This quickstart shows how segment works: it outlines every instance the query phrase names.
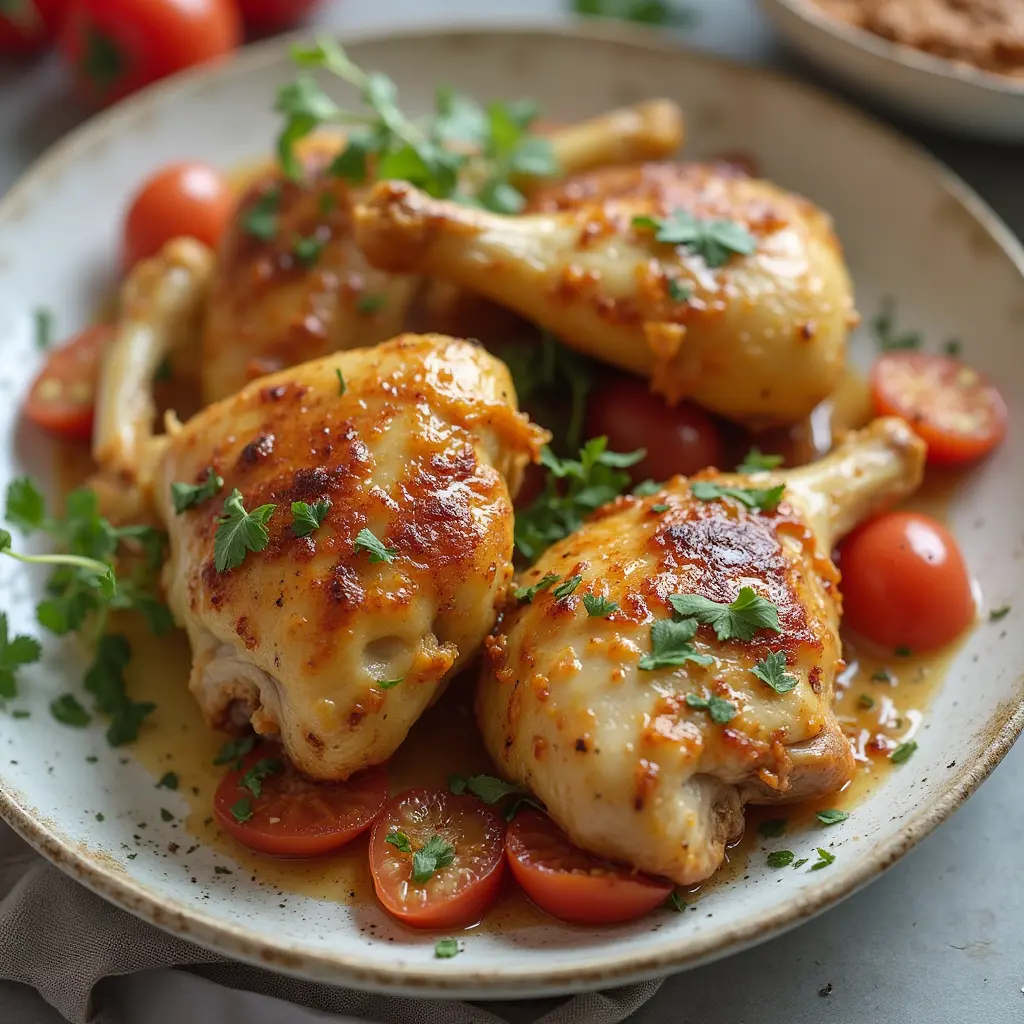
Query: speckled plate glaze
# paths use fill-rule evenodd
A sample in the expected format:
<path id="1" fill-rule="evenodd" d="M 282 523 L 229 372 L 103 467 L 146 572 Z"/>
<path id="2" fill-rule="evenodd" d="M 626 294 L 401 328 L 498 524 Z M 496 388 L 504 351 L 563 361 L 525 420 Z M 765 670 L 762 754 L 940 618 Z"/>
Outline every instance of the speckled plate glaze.
<path id="1" fill-rule="evenodd" d="M 1024 726 L 1024 633 L 1015 621 L 1023 612 L 1024 441 L 1014 428 L 1006 445 L 957 489 L 948 512 L 990 606 L 1013 604 L 1011 615 L 997 626 L 982 622 L 960 651 L 918 737 L 921 749 L 827 835 L 837 859 L 826 871 L 774 871 L 755 855 L 743 880 L 712 889 L 695 912 L 656 914 L 634 925 L 599 931 L 540 923 L 504 932 L 476 931 L 455 960 L 434 959 L 434 938 L 398 928 L 376 905 L 349 907 L 300 895 L 282 902 L 243 873 L 215 874 L 214 865 L 231 865 L 224 853 L 199 847 L 183 862 L 142 852 L 129 860 L 135 823 L 146 820 L 153 849 L 183 839 L 181 827 L 161 822 L 160 807 L 185 814 L 183 797 L 154 787 L 155 779 L 125 751 L 106 748 L 99 724 L 84 730 L 62 728 L 46 712 L 51 697 L 77 684 L 83 665 L 69 646 L 53 646 L 22 684 L 32 718 L 16 721 L 0 711 L 0 813 L 53 862 L 108 899 L 159 926 L 229 955 L 307 977 L 370 989 L 455 996 L 530 996 L 594 988 L 682 969 L 764 939 L 821 911 L 874 878 L 950 814 L 991 771 Z M 952 334 L 963 338 L 966 356 L 1000 383 L 1016 421 L 1024 408 L 1024 366 L 1018 346 L 1024 327 L 1024 253 L 1006 229 L 964 185 L 911 144 L 822 94 L 782 78 L 685 51 L 637 32 L 600 28 L 449 32 L 346 39 L 356 61 L 394 76 L 406 104 L 426 108 L 438 83 L 447 82 L 482 97 L 534 96 L 553 119 L 568 120 L 651 95 L 673 96 L 687 109 L 691 156 L 749 151 L 771 178 L 812 198 L 834 214 L 856 282 L 859 307 L 870 316 L 885 295 L 899 296 L 901 321 L 937 344 Z M 0 461 L 4 478 L 26 470 L 45 475 L 53 457 L 45 439 L 18 424 L 17 403 L 40 359 L 33 346 L 32 309 L 51 306 L 61 334 L 85 323 L 115 271 L 117 235 L 125 197 L 147 173 L 167 161 L 196 156 L 229 167 L 267 152 L 277 124 L 271 109 L 276 86 L 292 74 L 282 42 L 245 52 L 229 67 L 182 76 L 104 114 L 59 144 L 0 204 L 0 331 L 6 355 L 0 367 Z M 32 628 L 32 588 L 38 578 L 3 560 L 0 592 L 16 627 Z M 787 839 L 794 850 L 809 851 L 823 840 L 812 832 Z M 854 358 L 865 362 L 872 348 L 866 334 L 855 339 Z"/>

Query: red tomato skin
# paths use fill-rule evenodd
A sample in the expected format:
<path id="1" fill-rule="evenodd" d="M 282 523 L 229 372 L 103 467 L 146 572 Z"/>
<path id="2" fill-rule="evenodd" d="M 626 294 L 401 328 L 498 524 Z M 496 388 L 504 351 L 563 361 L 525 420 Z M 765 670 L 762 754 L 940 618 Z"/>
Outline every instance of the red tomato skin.
<path id="1" fill-rule="evenodd" d="M 140 260 L 154 255 L 172 238 L 185 235 L 196 238 L 212 248 L 216 248 L 234 209 L 234 197 L 229 183 L 220 171 L 207 164 L 192 162 L 167 165 L 150 177 L 133 197 L 125 218 L 123 248 L 123 265 L 126 272 Z"/>
<path id="2" fill-rule="evenodd" d="M 21 0 L 22 7 L 15 10 L 19 12 L 24 11 L 23 17 L 17 18 L 14 13 L 0 14 L 0 53 L 30 53 L 40 50 L 54 38 L 60 25 L 68 0 Z"/>
<path id="3" fill-rule="evenodd" d="M 91 438 L 94 416 L 95 391 L 103 349 L 113 336 L 113 328 L 108 325 L 97 325 L 84 330 L 63 345 L 51 351 L 44 366 L 30 388 L 23 410 L 28 420 L 51 434 L 67 440 L 87 441 Z M 88 386 L 86 397 L 46 397 L 58 384 L 63 388 Z"/>
<path id="4" fill-rule="evenodd" d="M 709 466 L 721 466 L 723 455 L 722 441 L 718 427 L 706 413 L 693 404 L 684 402 L 670 407 L 661 396 L 650 392 L 647 382 L 627 375 L 621 375 L 597 385 L 590 394 L 586 422 L 586 437 L 607 436 L 609 450 L 627 453 L 644 447 L 647 456 L 628 470 L 635 484 L 647 479 L 662 482 L 677 474 L 690 475 Z"/>
<path id="5" fill-rule="evenodd" d="M 238 0 L 242 16 L 246 24 L 258 32 L 279 31 L 296 25 L 304 19 L 308 14 L 321 5 L 322 0 Z"/>
<path id="6" fill-rule="evenodd" d="M 905 648 L 914 653 L 928 653 L 948 645 L 965 631 L 977 615 L 968 568 L 956 540 L 942 524 L 926 516 L 909 512 L 892 512 L 866 522 L 845 539 L 840 547 L 844 624 L 868 640 L 893 652 Z"/>
<path id="7" fill-rule="evenodd" d="M 105 106 L 144 86 L 191 66 L 220 58 L 236 49 L 241 40 L 241 20 L 233 0 L 72 0 L 60 34 L 59 47 L 75 75 L 79 88 L 91 102 Z"/>
<path id="8" fill-rule="evenodd" d="M 246 755 L 241 768 L 228 771 L 218 785 L 214 799 L 214 816 L 221 828 L 239 842 L 249 848 L 271 856 L 290 858 L 316 857 L 339 849 L 372 827 L 374 821 L 383 809 L 387 798 L 387 774 L 383 766 L 377 766 L 360 772 L 345 783 L 318 783 L 304 780 L 296 775 L 300 788 L 303 784 L 327 801 L 335 794 L 358 787 L 359 801 L 363 804 L 362 813 L 346 826 L 336 823 L 334 829 L 325 824 L 309 826 L 306 830 L 298 829 L 290 823 L 263 826 L 255 817 L 248 822 L 238 822 L 231 813 L 231 807 L 245 797 L 255 809 L 259 800 L 238 785 L 242 775 L 261 758 L 281 758 L 280 752 L 275 748 L 262 745 Z M 264 792 L 274 785 L 274 776 L 264 780 Z"/>
<path id="9" fill-rule="evenodd" d="M 528 810 L 520 813 L 512 822 L 506 835 L 506 851 L 511 873 L 521 887 L 536 905 L 550 915 L 573 924 L 592 926 L 622 923 L 640 918 L 663 904 L 675 886 L 669 881 L 631 872 L 628 868 L 610 867 L 602 860 L 574 847 L 553 821 L 536 811 Z M 595 868 L 601 867 L 606 873 L 591 874 L 544 866 L 532 857 L 536 852 L 529 845 L 529 835 L 539 833 L 555 846 L 565 848 L 575 863 L 592 862 Z"/>
<path id="10" fill-rule="evenodd" d="M 492 832 L 502 837 L 505 828 L 496 812 L 472 796 L 455 796 L 443 791 L 411 790 L 392 797 L 384 811 L 374 823 L 369 845 L 370 865 L 376 893 L 383 907 L 390 915 L 409 927 L 427 930 L 446 930 L 465 927 L 478 922 L 496 898 L 505 874 L 504 840 L 498 837 L 488 870 L 469 887 L 455 897 L 417 910 L 406 908 L 393 897 L 382 876 L 381 863 L 388 854 L 387 836 L 395 826 L 393 807 L 401 801 L 413 798 L 425 799 L 438 795 L 449 804 L 485 816 Z"/>

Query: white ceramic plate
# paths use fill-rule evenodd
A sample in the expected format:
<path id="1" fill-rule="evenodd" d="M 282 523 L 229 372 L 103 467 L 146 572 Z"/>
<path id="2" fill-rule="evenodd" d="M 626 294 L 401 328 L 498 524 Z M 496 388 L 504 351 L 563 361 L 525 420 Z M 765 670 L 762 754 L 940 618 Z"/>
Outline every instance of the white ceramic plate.
<path id="1" fill-rule="evenodd" d="M 800 922 L 874 878 L 961 803 L 997 763 L 1024 724 L 1024 630 L 1013 628 L 1024 609 L 1021 569 L 1024 441 L 1015 429 L 1001 451 L 960 486 L 949 508 L 950 519 L 990 605 L 1016 605 L 1001 626 L 980 625 L 959 653 L 918 738 L 920 751 L 828 835 L 837 859 L 827 871 L 776 871 L 753 856 L 743 879 L 713 888 L 692 913 L 656 915 L 630 926 L 594 931 L 548 923 L 471 934 L 454 960 L 434 959 L 434 939 L 395 926 L 371 900 L 359 908 L 262 887 L 246 870 L 215 874 L 215 864 L 231 868 L 230 847 L 185 850 L 184 796 L 155 788 L 155 777 L 126 752 L 107 749 L 99 725 L 76 731 L 56 724 L 45 709 L 53 695 L 78 686 L 82 665 L 68 647 L 53 647 L 22 683 L 31 718 L 17 721 L 0 711 L 0 812 L 36 847 L 95 891 L 158 925 L 233 956 L 309 977 L 382 990 L 521 997 L 591 988 L 679 969 L 732 951 Z M 1018 423 L 1024 404 L 1024 367 L 1018 349 L 1024 322 L 1024 252 L 970 190 L 913 146 L 837 102 L 793 82 L 651 41 L 650 37 L 600 27 L 581 31 L 470 31 L 347 40 L 356 61 L 395 76 L 405 104 L 426 109 L 437 83 L 448 82 L 481 97 L 534 96 L 552 119 L 569 120 L 650 95 L 674 96 L 687 110 L 692 156 L 742 151 L 754 154 L 768 176 L 811 197 L 833 213 L 851 265 L 861 309 L 870 315 L 885 295 L 898 295 L 901 320 L 933 341 L 960 335 L 968 358 L 998 381 Z M 17 401 L 39 361 L 32 342 L 32 308 L 50 306 L 62 334 L 86 322 L 112 276 L 124 197 L 155 167 L 183 157 L 202 157 L 228 167 L 267 152 L 277 124 L 271 109 L 276 86 L 293 73 L 281 43 L 246 52 L 229 67 L 174 80 L 105 114 L 61 143 L 0 203 L 0 336 L 3 341 L 0 461 L 4 478 L 26 470 L 46 475 L 52 452 L 43 438 L 18 424 Z M 16 626 L 32 628 L 31 588 L 39 579 L 2 559 L 0 592 Z M 801 852 L 823 842 L 819 831 L 786 840 Z M 872 346 L 864 336 L 853 346 L 864 363 Z M 176 821 L 162 822 L 160 808 L 169 808 Z"/>
<path id="2" fill-rule="evenodd" d="M 824 71 L 874 101 L 910 117 L 957 134 L 1004 142 L 1024 142 L 1024 79 L 992 74 L 961 62 L 954 62 L 886 39 L 842 21 L 823 10 L 812 0 L 760 0 L 762 7 L 791 45 Z"/>

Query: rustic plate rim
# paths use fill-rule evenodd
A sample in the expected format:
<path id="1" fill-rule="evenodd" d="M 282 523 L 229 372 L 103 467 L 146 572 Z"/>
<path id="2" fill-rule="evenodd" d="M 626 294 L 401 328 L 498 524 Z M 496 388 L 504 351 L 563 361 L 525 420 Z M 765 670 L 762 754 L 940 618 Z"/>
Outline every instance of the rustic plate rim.
<path id="1" fill-rule="evenodd" d="M 327 953 L 272 941 L 171 899 L 162 899 L 97 852 L 63 837 L 35 813 L 0 774 L 0 816 L 39 853 L 98 895 L 158 927 L 214 951 L 291 975 L 376 991 L 444 997 L 530 997 L 582 991 L 667 974 L 737 952 L 797 926 L 868 884 L 924 838 L 976 791 L 1024 731 L 1024 673 L 989 723 L 986 739 L 937 800 L 908 819 L 892 837 L 861 858 L 856 870 L 823 882 L 767 917 L 739 924 L 694 941 L 686 938 L 669 940 L 656 950 L 619 954 L 609 951 L 597 965 L 559 968 L 503 967 L 497 978 L 493 967 L 466 969 L 451 961 L 422 964 L 387 964 L 371 957 Z M 420 38 L 538 35 L 616 43 L 631 48 L 685 55 L 688 60 L 777 83 L 804 94 L 885 137 L 939 184 L 997 244 L 1024 279 L 1024 247 L 983 199 L 932 155 L 893 129 L 834 96 L 781 73 L 699 51 L 651 30 L 616 24 L 514 19 L 503 21 L 463 19 L 459 23 L 409 27 L 398 32 L 379 26 L 346 33 L 345 44 Z M 273 64 L 292 41 L 309 35 L 301 32 L 247 47 L 226 64 L 192 69 L 153 86 L 85 122 L 49 148 L 0 199 L 0 223 L 16 220 L 23 194 L 97 137 L 108 137 L 137 112 L 178 91 Z"/>

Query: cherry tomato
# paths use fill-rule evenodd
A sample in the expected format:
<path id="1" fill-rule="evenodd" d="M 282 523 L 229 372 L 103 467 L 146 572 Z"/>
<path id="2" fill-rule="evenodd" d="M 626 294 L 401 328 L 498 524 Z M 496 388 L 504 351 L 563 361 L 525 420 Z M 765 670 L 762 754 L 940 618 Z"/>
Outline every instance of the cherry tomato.
<path id="1" fill-rule="evenodd" d="M 990 453 L 1005 436 L 1008 415 L 1005 403 L 997 389 L 975 370 L 949 356 L 910 351 L 884 354 L 875 363 L 871 376 L 874 405 L 879 415 L 896 415 L 906 420 L 914 431 L 928 444 L 928 463 L 943 465 L 960 464 L 978 459 Z"/>
<path id="2" fill-rule="evenodd" d="M 57 32 L 68 0 L 4 0 L 0 5 L 0 53 L 26 53 L 41 49 Z"/>
<path id="3" fill-rule="evenodd" d="M 378 898 L 389 913 L 408 926 L 432 929 L 447 929 L 465 926 L 478 921 L 497 894 L 504 872 L 504 822 L 498 814 L 473 796 L 455 796 L 443 790 L 409 790 L 392 798 L 374 826 L 370 842 L 370 865 Z M 448 852 L 452 859 L 422 882 L 415 881 L 416 854 L 432 843 Z M 387 840 L 392 836 L 409 840 L 407 850 Z"/>
<path id="4" fill-rule="evenodd" d="M 223 56 L 238 47 L 241 37 L 241 24 L 234 0 L 72 0 L 60 36 L 60 49 L 74 71 L 78 84 L 88 98 L 102 105 L 112 103 L 131 92 L 182 69 Z"/>
<path id="5" fill-rule="evenodd" d="M 345 782 L 332 783 L 314 782 L 299 774 L 274 746 L 262 745 L 245 757 L 240 768 L 228 772 L 218 786 L 214 799 L 214 814 L 220 826 L 240 843 L 263 853 L 288 857 L 312 857 L 338 849 L 369 828 L 384 806 L 387 798 L 387 778 L 385 768 L 379 766 L 362 771 Z M 244 776 L 260 762 L 269 762 L 279 770 L 262 775 L 258 783 L 259 796 L 240 784 Z"/>
<path id="6" fill-rule="evenodd" d="M 628 868 L 594 856 L 576 847 L 550 818 L 536 811 L 526 810 L 518 814 L 509 827 L 506 839 L 506 849 L 512 874 L 527 894 L 540 908 L 553 916 L 572 923 L 592 925 L 625 922 L 641 917 L 662 904 L 675 887 L 672 882 L 638 873 Z"/>
<path id="7" fill-rule="evenodd" d="M 173 237 L 191 236 L 215 248 L 234 209 L 234 198 L 228 181 L 216 168 L 200 163 L 181 163 L 167 166 L 148 179 L 132 199 L 125 219 L 123 247 L 124 266 L 126 271 L 139 260 L 154 255 Z"/>
<path id="8" fill-rule="evenodd" d="M 49 354 L 46 363 L 30 389 L 24 408 L 25 415 L 31 422 L 63 438 L 77 440 L 89 440 L 92 430 L 96 389 L 103 349 L 113 335 L 113 328 L 108 325 L 98 325 L 86 329 Z"/>
<path id="9" fill-rule="evenodd" d="M 645 458 L 628 469 L 636 483 L 649 478 L 659 482 L 678 474 L 689 475 L 709 466 L 721 466 L 722 446 L 718 428 L 710 417 L 696 406 L 686 403 L 669 406 L 661 396 L 652 393 L 645 382 L 629 376 L 621 376 L 597 386 L 589 397 L 586 430 L 587 437 L 603 435 L 608 436 L 609 450 L 626 453 L 643 447 L 647 452 Z"/>
<path id="10" fill-rule="evenodd" d="M 907 512 L 894 512 L 877 517 L 862 525 L 843 542 L 840 549 L 844 622 L 868 640 L 894 651 L 905 648 L 915 653 L 936 650 L 955 640 L 974 619 L 975 607 L 968 570 L 956 540 L 943 525 L 924 515 Z"/>
<path id="11" fill-rule="evenodd" d="M 237 0 L 243 17 L 247 25 L 260 32 L 282 30 L 298 24 L 307 14 L 320 5 L 321 0 Z"/>

